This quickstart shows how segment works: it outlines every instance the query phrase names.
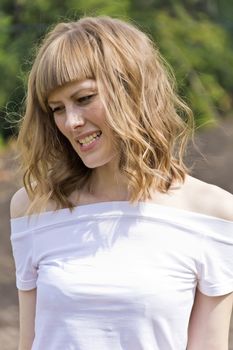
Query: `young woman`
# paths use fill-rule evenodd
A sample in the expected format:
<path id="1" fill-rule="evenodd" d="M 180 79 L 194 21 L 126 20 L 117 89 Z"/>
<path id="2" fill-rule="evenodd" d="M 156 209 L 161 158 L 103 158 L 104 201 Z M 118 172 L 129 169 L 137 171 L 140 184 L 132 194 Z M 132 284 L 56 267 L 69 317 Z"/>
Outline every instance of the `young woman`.
<path id="1" fill-rule="evenodd" d="M 85 17 L 75 22 L 58 24 L 45 38 L 39 49 L 29 76 L 25 115 L 20 126 L 19 141 L 24 172 L 24 187 L 13 196 L 11 204 L 12 230 L 11 239 L 16 267 L 16 281 L 19 292 L 20 322 L 19 350 L 63 349 L 76 350 L 227 350 L 233 286 L 233 196 L 224 190 L 196 179 L 189 175 L 182 158 L 191 129 L 192 113 L 176 94 L 174 79 L 150 38 L 133 25 L 111 17 Z"/>

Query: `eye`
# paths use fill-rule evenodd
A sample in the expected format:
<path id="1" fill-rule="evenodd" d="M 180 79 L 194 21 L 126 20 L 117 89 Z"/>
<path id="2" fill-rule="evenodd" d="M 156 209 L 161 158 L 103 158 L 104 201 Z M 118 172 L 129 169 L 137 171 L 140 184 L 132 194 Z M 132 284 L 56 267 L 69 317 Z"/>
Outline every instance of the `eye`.
<path id="1" fill-rule="evenodd" d="M 90 102 L 96 95 L 97 94 L 91 94 L 93 95 L 89 95 L 78 98 L 77 101 L 81 104 L 86 104 Z"/>
<path id="2" fill-rule="evenodd" d="M 63 106 L 59 106 L 52 108 L 51 106 L 50 108 L 52 112 L 53 113 L 57 113 L 61 112 L 64 108 Z"/>

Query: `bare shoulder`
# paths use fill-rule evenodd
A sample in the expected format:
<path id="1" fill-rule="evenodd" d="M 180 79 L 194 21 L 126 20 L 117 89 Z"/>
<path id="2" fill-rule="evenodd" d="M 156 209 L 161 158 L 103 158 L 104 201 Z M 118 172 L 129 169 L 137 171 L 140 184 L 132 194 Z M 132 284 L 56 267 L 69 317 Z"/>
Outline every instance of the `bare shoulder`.
<path id="1" fill-rule="evenodd" d="M 200 180 L 190 176 L 188 176 L 187 181 L 186 187 L 190 197 L 194 198 L 193 202 L 196 210 L 204 214 L 214 216 L 226 220 L 233 221 L 233 194 L 225 190 L 218 186 Z"/>
<path id="2" fill-rule="evenodd" d="M 223 219 L 233 221 L 233 194 L 232 194 L 225 190 L 217 186 L 212 185 L 212 189 L 210 193 L 210 201 L 214 200 L 213 201 L 215 210 L 214 215 Z"/>
<path id="3" fill-rule="evenodd" d="M 27 193 L 25 188 L 23 187 L 22 187 L 14 194 L 11 200 L 10 207 L 10 212 L 11 218 L 15 218 L 20 217 L 25 215 L 28 208 L 30 204 L 30 200 Z"/>
<path id="4" fill-rule="evenodd" d="M 30 199 L 26 190 L 25 187 L 22 187 L 12 196 L 10 204 L 10 214 L 11 218 L 16 218 L 28 215 L 27 211 L 29 208 L 31 203 L 31 199 Z M 50 200 L 45 203 L 45 204 L 41 211 L 34 208 L 32 214 L 38 214 L 42 212 L 48 211 L 52 211 L 56 210 L 56 204 L 54 201 Z"/>

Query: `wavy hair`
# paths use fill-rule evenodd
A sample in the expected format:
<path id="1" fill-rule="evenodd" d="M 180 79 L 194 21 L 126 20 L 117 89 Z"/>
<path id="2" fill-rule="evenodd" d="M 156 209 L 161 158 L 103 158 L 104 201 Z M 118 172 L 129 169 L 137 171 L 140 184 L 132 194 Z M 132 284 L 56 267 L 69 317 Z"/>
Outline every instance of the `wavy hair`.
<path id="1" fill-rule="evenodd" d="M 130 203 L 151 198 L 151 188 L 166 193 L 174 181 L 184 182 L 185 176 L 188 170 L 183 161 L 185 147 L 193 127 L 192 112 L 177 94 L 175 78 L 171 70 L 160 54 L 153 40 L 133 24 L 106 16 L 97 17 L 84 17 L 75 22 L 59 23 L 46 35 L 38 50 L 29 75 L 25 113 L 21 121 L 18 139 L 21 152 L 24 184 L 32 203 L 28 212 L 44 209 L 49 200 L 53 200 L 59 208 L 67 207 L 71 209 L 76 205 L 68 198 L 72 192 L 81 189 L 90 179 L 92 170 L 85 166 L 68 141 L 60 132 L 56 126 L 47 100 L 50 93 L 57 87 L 76 80 L 95 79 L 100 97 L 105 107 L 107 123 L 116 135 L 114 142 L 120 153 L 119 169 L 121 173 L 126 175 L 130 196 Z"/>

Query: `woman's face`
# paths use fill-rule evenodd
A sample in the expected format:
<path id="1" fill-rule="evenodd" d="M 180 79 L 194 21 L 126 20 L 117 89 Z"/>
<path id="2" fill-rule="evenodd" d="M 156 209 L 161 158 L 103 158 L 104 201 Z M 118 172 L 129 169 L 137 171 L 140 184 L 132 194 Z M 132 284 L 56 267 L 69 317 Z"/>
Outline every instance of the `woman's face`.
<path id="1" fill-rule="evenodd" d="M 105 110 L 98 94 L 96 81 L 92 79 L 86 79 L 88 80 L 70 82 L 63 86 L 59 87 L 52 91 L 48 98 L 48 103 L 53 113 L 55 123 L 60 131 L 69 141 L 85 165 L 90 168 L 94 168 L 105 165 L 109 162 L 116 156 L 116 152 L 113 147 L 113 133 L 106 123 L 106 115 Z"/>

